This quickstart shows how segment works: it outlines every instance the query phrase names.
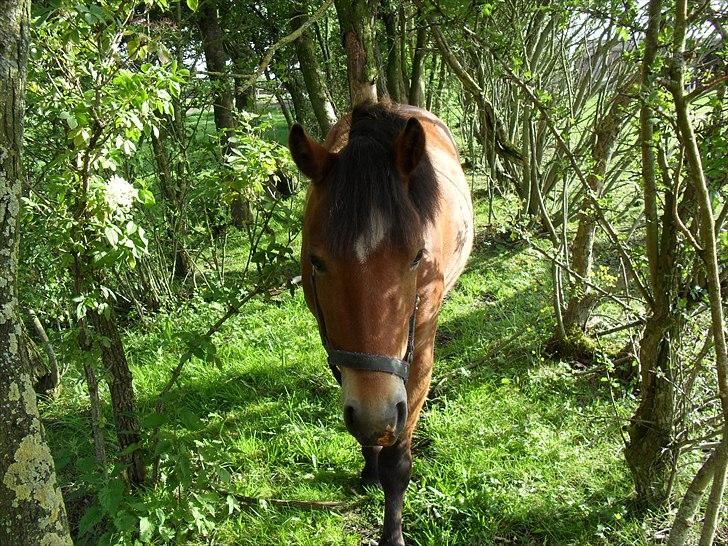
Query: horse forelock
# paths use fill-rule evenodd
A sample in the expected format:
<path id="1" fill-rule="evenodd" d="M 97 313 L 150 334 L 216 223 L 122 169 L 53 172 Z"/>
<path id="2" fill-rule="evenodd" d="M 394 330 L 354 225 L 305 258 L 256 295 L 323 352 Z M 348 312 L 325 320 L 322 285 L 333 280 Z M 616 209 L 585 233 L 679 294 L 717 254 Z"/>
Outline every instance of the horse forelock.
<path id="1" fill-rule="evenodd" d="M 408 121 L 386 105 L 367 104 L 354 110 L 346 146 L 340 151 L 325 183 L 328 213 L 325 223 L 326 237 L 330 252 L 338 256 L 353 255 L 361 262 L 382 244 L 405 248 L 412 248 L 422 236 L 427 223 L 433 221 L 438 209 L 438 189 L 434 171 L 426 155 L 405 184 L 395 165 L 394 142 Z"/>

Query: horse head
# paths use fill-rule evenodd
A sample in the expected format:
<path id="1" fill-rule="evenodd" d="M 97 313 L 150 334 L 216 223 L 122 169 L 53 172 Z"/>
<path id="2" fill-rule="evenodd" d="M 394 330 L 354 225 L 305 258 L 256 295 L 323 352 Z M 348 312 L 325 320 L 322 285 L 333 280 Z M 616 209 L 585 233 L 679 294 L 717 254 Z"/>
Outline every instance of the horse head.
<path id="1" fill-rule="evenodd" d="M 352 435 L 364 446 L 390 446 L 396 442 L 406 424 L 408 415 L 406 381 L 413 355 L 417 301 L 418 269 L 429 258 L 421 226 L 433 212 L 428 187 L 418 187 L 422 180 L 425 133 L 419 121 L 414 118 L 395 124 L 370 123 L 370 117 L 353 118 L 347 142 L 336 151 L 322 145 L 305 133 L 301 125 L 294 125 L 289 136 L 289 145 L 295 164 L 312 182 L 308 192 L 302 237 L 302 275 L 307 304 L 316 317 L 331 368 L 341 385 L 344 422 Z"/>

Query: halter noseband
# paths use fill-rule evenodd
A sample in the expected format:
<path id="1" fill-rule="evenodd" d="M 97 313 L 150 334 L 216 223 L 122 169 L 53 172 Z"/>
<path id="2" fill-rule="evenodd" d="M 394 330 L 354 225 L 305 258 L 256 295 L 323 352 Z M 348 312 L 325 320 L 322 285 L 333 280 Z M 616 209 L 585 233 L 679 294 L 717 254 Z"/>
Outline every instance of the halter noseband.
<path id="1" fill-rule="evenodd" d="M 408 379 L 409 369 L 413 359 L 414 350 L 416 314 L 420 296 L 416 293 L 413 310 L 409 320 L 407 348 L 404 358 L 400 359 L 383 355 L 344 351 L 331 348 L 323 315 L 318 298 L 316 286 L 315 269 L 311 273 L 311 280 L 321 341 L 328 355 L 328 364 L 337 382 L 342 385 L 340 366 L 354 369 L 388 373 L 398 376 L 406 383 Z"/>

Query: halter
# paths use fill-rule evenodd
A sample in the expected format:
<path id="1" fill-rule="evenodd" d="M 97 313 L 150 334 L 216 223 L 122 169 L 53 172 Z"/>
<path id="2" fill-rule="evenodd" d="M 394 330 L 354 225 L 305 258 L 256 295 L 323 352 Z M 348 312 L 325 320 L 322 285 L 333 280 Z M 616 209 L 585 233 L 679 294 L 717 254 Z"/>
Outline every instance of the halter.
<path id="1" fill-rule="evenodd" d="M 409 369 L 413 359 L 414 350 L 416 314 L 420 296 L 416 293 L 413 310 L 409 320 L 407 348 L 404 358 L 400 359 L 383 355 L 344 351 L 331 348 L 328 338 L 325 322 L 318 298 L 316 286 L 315 268 L 311 275 L 311 281 L 315 303 L 320 335 L 323 346 L 327 353 L 329 366 L 337 382 L 342 385 L 340 366 L 354 369 L 388 373 L 398 376 L 406 383 L 408 379 Z"/>

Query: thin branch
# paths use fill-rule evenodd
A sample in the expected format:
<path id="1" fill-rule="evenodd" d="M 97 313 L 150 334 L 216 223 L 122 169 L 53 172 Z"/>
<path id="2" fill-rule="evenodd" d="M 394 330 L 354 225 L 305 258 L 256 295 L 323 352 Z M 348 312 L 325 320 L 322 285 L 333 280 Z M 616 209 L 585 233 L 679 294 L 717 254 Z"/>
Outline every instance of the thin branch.
<path id="1" fill-rule="evenodd" d="M 295 508 L 307 510 L 329 510 L 344 511 L 352 509 L 363 503 L 365 499 L 363 497 L 351 502 L 337 501 L 310 501 L 291 499 L 283 499 L 247 496 L 238 494 L 233 492 L 215 488 L 218 493 L 232 496 L 238 501 L 248 505 L 258 505 L 267 504 L 279 507 L 290 508 Z"/>
<path id="2" fill-rule="evenodd" d="M 634 280 L 641 294 L 650 306 L 654 306 L 654 300 L 636 270 L 632 261 L 611 224 L 607 221 L 604 211 L 589 184 L 575 157 L 564 140 L 554 123 L 545 104 L 538 98 L 528 84 L 515 74 L 508 64 L 496 57 L 501 67 L 508 75 L 524 92 L 527 97 L 539 110 L 546 122 L 547 126 L 570 163 L 578 179 L 584 188 L 584 192 L 591 205 L 597 214 L 599 224 L 619 251 L 631 276 Z"/>
<path id="3" fill-rule="evenodd" d="M 237 78 L 247 78 L 236 88 L 239 93 L 244 91 L 255 85 L 258 79 L 264 72 L 271 62 L 276 51 L 298 39 L 311 25 L 321 18 L 333 3 L 334 0 L 326 0 L 312 16 L 296 30 L 282 38 L 267 49 L 265 54 L 253 74 L 247 75 L 236 73 L 224 73 L 209 71 L 197 71 L 198 73 L 217 76 L 225 76 Z"/>

